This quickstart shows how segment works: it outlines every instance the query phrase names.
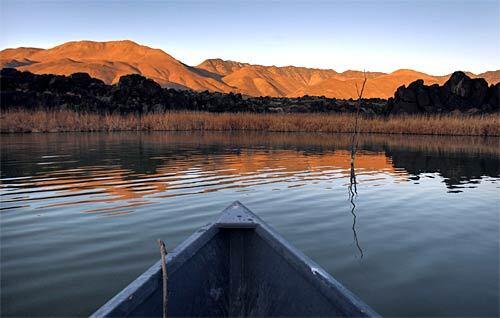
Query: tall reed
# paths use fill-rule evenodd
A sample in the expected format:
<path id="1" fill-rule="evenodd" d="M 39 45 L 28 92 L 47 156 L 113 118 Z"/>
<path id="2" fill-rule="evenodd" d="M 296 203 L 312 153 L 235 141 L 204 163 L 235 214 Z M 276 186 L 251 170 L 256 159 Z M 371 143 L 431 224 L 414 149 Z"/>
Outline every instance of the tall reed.
<path id="1" fill-rule="evenodd" d="M 226 131 L 247 130 L 281 132 L 312 132 L 335 133 L 351 133 L 354 129 L 353 114 L 326 114 L 322 113 L 306 114 L 279 114 L 233 113 L 181 112 L 150 113 L 142 116 L 132 115 L 102 115 L 94 113 L 81 113 L 67 110 L 61 111 L 40 111 L 11 110 L 1 113 L 0 132 L 63 132 L 86 131 L 186 131 L 191 130 L 214 131 Z M 500 136 L 500 118 L 498 114 L 476 116 L 438 115 L 425 115 L 378 117 L 360 117 L 358 132 L 364 133 L 447 135 Z"/>

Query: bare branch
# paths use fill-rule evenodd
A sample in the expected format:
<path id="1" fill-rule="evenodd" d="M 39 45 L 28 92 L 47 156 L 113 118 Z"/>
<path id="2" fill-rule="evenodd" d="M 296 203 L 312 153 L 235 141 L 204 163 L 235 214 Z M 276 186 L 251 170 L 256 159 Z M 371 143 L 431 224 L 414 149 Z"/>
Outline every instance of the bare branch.
<path id="1" fill-rule="evenodd" d="M 355 82 L 357 91 L 358 97 L 358 103 L 360 99 L 362 99 L 363 94 L 364 90 L 367 80 L 366 71 L 364 70 L 363 72 L 364 78 L 361 89 L 361 90 L 359 93 L 357 83 L 356 84 Z"/>
<path id="2" fill-rule="evenodd" d="M 358 123 L 360 107 L 362 98 L 367 80 L 366 72 L 365 70 L 363 71 L 364 79 L 361 88 L 360 92 L 357 84 L 355 81 L 356 91 L 357 89 L 358 98 L 356 108 L 356 112 L 354 129 L 352 138 L 351 149 L 351 162 L 353 163 L 355 158 L 357 139 L 356 139 L 358 132 Z"/>

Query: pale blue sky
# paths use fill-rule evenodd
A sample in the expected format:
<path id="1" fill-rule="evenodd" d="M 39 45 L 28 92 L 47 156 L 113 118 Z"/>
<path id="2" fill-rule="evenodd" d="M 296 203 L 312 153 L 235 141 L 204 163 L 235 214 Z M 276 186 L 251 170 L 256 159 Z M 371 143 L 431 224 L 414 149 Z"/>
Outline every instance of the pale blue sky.
<path id="1" fill-rule="evenodd" d="M 425 0 L 401 1 L 208 1 L 43 1 L 0 0 L 0 48 L 26 46 L 47 48 L 72 40 L 108 40 L 129 39 L 145 45 L 162 49 L 187 64 L 195 65 L 207 58 L 220 58 L 267 65 L 292 65 L 335 69 L 341 71 L 348 69 L 363 69 L 389 72 L 401 68 L 410 68 L 438 75 L 459 69 L 477 72 L 500 69 L 500 43 L 499 0 L 437 1 Z"/>

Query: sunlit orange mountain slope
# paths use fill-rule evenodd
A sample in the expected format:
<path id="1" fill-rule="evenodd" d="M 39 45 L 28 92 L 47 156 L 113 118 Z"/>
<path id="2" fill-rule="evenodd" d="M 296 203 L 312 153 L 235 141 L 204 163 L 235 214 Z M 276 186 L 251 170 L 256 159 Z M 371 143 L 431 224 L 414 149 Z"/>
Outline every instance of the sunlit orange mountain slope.
<path id="1" fill-rule="evenodd" d="M 231 88 L 217 78 L 216 74 L 205 74 L 206 72 L 188 66 L 180 62 L 162 50 L 149 48 L 130 41 L 117 41 L 103 42 L 82 41 L 78 42 L 70 42 L 45 50 L 21 49 L 0 51 L 0 60 L 5 66 L 11 60 L 29 60 L 33 63 L 16 67 L 21 70 L 27 70 L 38 74 L 49 73 L 67 75 L 77 72 L 87 72 L 93 77 L 101 79 L 107 83 L 116 83 L 122 75 L 131 74 L 140 74 L 156 81 L 163 86 L 179 88 L 189 88 L 202 91 L 206 89 L 225 92 L 229 92 Z"/>
<path id="2" fill-rule="evenodd" d="M 356 84 L 360 85 L 363 79 L 363 72 L 350 70 L 340 73 L 333 70 L 288 66 L 284 67 L 253 65 L 246 63 L 216 59 L 209 59 L 194 67 L 186 65 L 160 49 L 155 49 L 126 40 L 122 41 L 96 42 L 88 41 L 68 42 L 50 49 L 23 48 L 0 50 L 0 67 L 13 67 L 39 74 L 49 73 L 67 75 L 77 72 L 85 72 L 108 83 L 116 83 L 123 74 L 140 74 L 154 80 L 164 87 L 225 92 L 235 92 L 253 96 L 294 97 L 306 95 L 314 95 L 341 98 L 356 98 Z M 386 98 L 391 97 L 399 86 L 408 84 L 417 79 L 423 79 L 427 84 L 444 83 L 449 76 L 434 76 L 411 70 L 399 70 L 389 74 L 378 72 L 367 72 L 368 80 L 364 96 Z M 484 77 L 490 84 L 500 81 L 500 70 L 475 75 L 469 74 L 473 77 Z"/>

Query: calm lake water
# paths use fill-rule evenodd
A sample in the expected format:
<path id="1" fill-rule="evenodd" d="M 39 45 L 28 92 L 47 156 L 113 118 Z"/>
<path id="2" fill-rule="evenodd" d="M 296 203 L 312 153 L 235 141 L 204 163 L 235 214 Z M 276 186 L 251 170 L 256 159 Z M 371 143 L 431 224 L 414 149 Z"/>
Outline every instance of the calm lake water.
<path id="1" fill-rule="evenodd" d="M 1 306 L 2 316 L 83 316 L 91 313 L 160 258 L 155 239 L 162 238 L 171 250 L 199 227 L 210 221 L 232 201 L 239 200 L 272 226 L 288 240 L 384 316 L 499 316 L 499 287 L 500 139 L 453 137 L 361 136 L 356 162 L 357 194 L 353 199 L 355 210 L 349 198 L 349 135 L 229 133 L 77 133 L 63 134 L 1 135 Z"/>

